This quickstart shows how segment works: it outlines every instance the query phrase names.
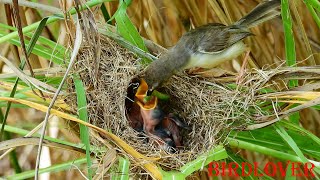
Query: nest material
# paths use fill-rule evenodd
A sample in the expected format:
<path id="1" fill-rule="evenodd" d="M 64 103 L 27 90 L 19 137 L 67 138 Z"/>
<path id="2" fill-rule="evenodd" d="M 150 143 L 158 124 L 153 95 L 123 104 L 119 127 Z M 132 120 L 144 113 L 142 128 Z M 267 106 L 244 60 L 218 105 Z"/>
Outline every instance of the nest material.
<path id="1" fill-rule="evenodd" d="M 120 46 L 113 41 L 105 37 L 101 37 L 101 56 L 99 64 L 99 70 L 97 76 L 93 70 L 96 66 L 94 59 L 94 48 L 87 46 L 83 46 L 78 56 L 78 60 L 75 69 L 75 73 L 79 74 L 87 89 L 87 95 L 89 118 L 91 123 L 99 127 L 109 130 L 116 135 L 124 140 L 139 152 L 150 157 L 162 157 L 162 159 L 156 162 L 164 167 L 172 169 L 176 169 L 188 162 L 195 159 L 199 154 L 206 152 L 211 148 L 222 142 L 224 138 L 232 129 L 245 127 L 247 123 L 254 120 L 253 116 L 249 113 L 248 109 L 252 108 L 256 108 L 252 92 L 246 91 L 245 92 L 230 90 L 229 88 L 210 82 L 210 88 L 208 85 L 208 79 L 204 79 L 195 77 L 191 77 L 184 74 L 173 76 L 167 84 L 160 91 L 167 93 L 171 96 L 169 102 L 164 102 L 163 108 L 168 112 L 173 112 L 179 115 L 191 128 L 191 130 L 182 131 L 184 148 L 178 150 L 175 154 L 171 154 L 159 149 L 155 144 L 146 143 L 136 131 L 130 127 L 126 118 L 125 101 L 127 97 L 127 89 L 132 79 L 141 73 L 141 68 L 135 55 Z M 75 100 L 72 104 L 76 105 Z"/>

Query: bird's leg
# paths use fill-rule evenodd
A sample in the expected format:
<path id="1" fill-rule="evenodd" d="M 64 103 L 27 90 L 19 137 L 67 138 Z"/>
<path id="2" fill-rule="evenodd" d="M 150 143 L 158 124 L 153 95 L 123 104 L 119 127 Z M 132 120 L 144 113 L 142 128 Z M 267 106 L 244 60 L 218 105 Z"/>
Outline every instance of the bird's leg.
<path id="1" fill-rule="evenodd" d="M 243 62 L 243 63 L 240 69 L 238 76 L 236 78 L 236 82 L 237 84 L 241 84 L 243 80 L 243 77 L 246 71 L 246 68 L 247 66 L 250 53 L 250 52 L 249 48 L 246 52 Z"/>

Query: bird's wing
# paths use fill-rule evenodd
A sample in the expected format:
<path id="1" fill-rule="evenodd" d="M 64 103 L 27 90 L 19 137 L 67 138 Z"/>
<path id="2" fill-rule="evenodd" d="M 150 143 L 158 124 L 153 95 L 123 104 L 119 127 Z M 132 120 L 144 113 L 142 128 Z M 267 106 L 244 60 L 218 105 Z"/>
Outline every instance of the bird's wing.
<path id="1" fill-rule="evenodd" d="M 226 49 L 236 43 L 240 41 L 244 38 L 248 36 L 253 35 L 251 32 L 246 29 L 236 26 L 226 26 L 218 24 L 211 24 L 211 28 L 210 25 L 203 29 L 203 33 L 200 41 L 199 42 L 198 51 L 202 53 L 213 54 L 218 53 Z"/>

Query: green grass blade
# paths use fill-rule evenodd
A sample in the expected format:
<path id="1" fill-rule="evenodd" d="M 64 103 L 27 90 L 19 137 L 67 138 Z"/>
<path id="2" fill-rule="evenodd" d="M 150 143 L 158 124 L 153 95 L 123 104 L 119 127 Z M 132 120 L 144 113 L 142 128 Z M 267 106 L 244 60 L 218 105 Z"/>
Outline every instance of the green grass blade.
<path id="1" fill-rule="evenodd" d="M 118 166 L 119 171 L 114 178 L 116 180 L 129 180 L 129 170 L 130 162 L 128 158 L 127 157 L 125 158 L 119 157 L 119 168 Z"/>
<path id="2" fill-rule="evenodd" d="M 120 35 L 125 39 L 137 47 L 138 47 L 144 51 L 144 52 L 148 52 L 143 40 L 133 24 L 129 18 L 126 12 L 127 6 L 125 2 L 122 2 L 119 8 L 114 16 L 117 24 L 117 30 Z M 142 58 L 142 62 L 140 62 L 144 65 L 147 64 L 151 62 L 152 61 L 146 58 Z"/>
<path id="3" fill-rule="evenodd" d="M 284 140 L 286 141 L 291 148 L 300 159 L 299 163 L 300 162 L 306 163 L 309 162 L 295 142 L 282 126 L 280 124 L 276 123 L 274 126 L 276 130 L 283 139 Z M 318 167 L 317 167 L 313 170 L 316 171 L 319 175 L 320 173 L 320 168 Z"/>
<path id="4" fill-rule="evenodd" d="M 289 7 L 289 0 L 281 0 L 281 14 L 283 23 L 285 39 L 286 60 L 288 66 L 295 66 L 296 64 L 296 57 L 295 44 L 292 26 L 293 26 L 292 20 Z M 298 86 L 297 81 L 293 81 L 289 84 L 291 85 L 290 87 Z"/>
<path id="5" fill-rule="evenodd" d="M 33 49 L 32 52 L 32 53 L 36 55 L 44 58 L 50 60 L 52 60 L 53 63 L 61 65 L 65 61 L 63 61 L 65 49 L 52 49 L 52 50 L 40 45 L 36 44 L 35 44 Z M 20 47 L 20 42 L 17 37 L 12 39 L 7 42 L 9 42 L 14 45 L 18 47 Z M 0 32 L 0 37 L 4 36 L 5 34 L 2 32 Z M 25 40 L 26 45 L 29 45 L 29 41 L 27 40 Z"/>
<path id="6" fill-rule="evenodd" d="M 86 163 L 86 158 L 82 158 L 82 159 L 73 160 L 65 163 L 55 165 L 45 168 L 40 169 L 39 172 L 40 174 L 44 173 L 48 173 L 60 172 L 60 171 L 72 169 L 75 166 L 79 166 L 82 164 Z M 11 176 L 7 176 L 6 179 L 15 180 L 24 179 L 28 179 L 34 177 L 35 174 L 34 170 L 29 170 L 31 171 L 26 171 L 22 173 L 13 175 Z"/>
<path id="7" fill-rule="evenodd" d="M 110 21 L 110 16 L 104 3 L 100 6 L 102 7 L 100 8 L 105 21 L 106 22 L 109 24 L 112 24 L 111 20 L 110 22 L 109 19 Z"/>
<path id="8" fill-rule="evenodd" d="M 36 32 L 31 39 L 30 43 L 28 45 L 26 50 L 27 52 L 27 56 L 29 56 L 31 54 L 32 50 L 33 49 L 35 44 L 43 29 L 48 19 L 46 18 L 40 21 L 38 28 L 37 26 Z M 6 123 L 9 113 L 9 112 L 11 108 L 11 104 L 13 104 L 9 101 L 7 104 L 7 105 L 0 132 L 0 141 L 1 141 L 4 130 L 4 127 Z M 16 92 L 17 87 L 19 80 L 19 78 L 16 78 L 13 89 L 12 90 L 10 94 L 10 97 L 14 97 L 14 96 Z M 22 59 L 20 64 L 19 67 L 22 71 L 23 70 L 26 62 L 25 63 L 25 59 Z"/>
<path id="9" fill-rule="evenodd" d="M 15 170 L 15 173 L 21 173 L 22 171 L 21 166 L 19 164 L 16 152 L 15 150 L 14 150 L 10 152 L 9 157 L 11 165 Z M 11 139 L 11 134 L 9 132 L 5 131 L 4 132 L 4 139 L 7 140 Z M 2 111 L 0 111 L 0 122 L 3 123 L 4 117 Z"/>
<path id="10" fill-rule="evenodd" d="M 254 167 L 254 165 L 253 165 L 246 160 L 230 151 L 227 151 L 229 158 L 227 159 L 233 160 L 231 161 L 237 163 L 240 168 L 242 165 L 242 163 L 251 164 L 251 167 Z M 249 166 L 243 166 L 245 167 L 243 171 L 244 171 L 244 174 L 242 174 L 242 167 L 241 169 L 239 168 L 237 169 L 237 173 L 244 179 L 248 180 L 253 179 L 258 180 L 258 178 L 254 176 L 253 177 L 253 173 L 248 173 L 250 171 L 248 167 Z M 257 168 L 259 174 L 264 174 L 264 173 L 261 169 Z M 264 178 L 271 180 L 272 180 L 272 178 L 268 176 L 264 176 Z M 246 174 L 251 174 L 248 176 L 242 176 Z M 250 170 L 253 172 L 253 168 Z"/>
<path id="11" fill-rule="evenodd" d="M 318 146 L 320 146 L 320 138 L 316 136 L 312 133 L 305 129 L 295 124 L 285 121 L 280 121 L 279 124 L 280 124 L 287 128 L 292 130 L 297 131 L 300 133 L 306 134 L 308 137 L 316 143 L 317 143 Z"/>
<path id="12" fill-rule="evenodd" d="M 57 143 L 58 143 L 69 146 L 76 148 L 78 148 L 85 149 L 84 145 L 80 143 L 81 144 L 77 143 L 78 144 L 73 143 L 63 140 L 55 138 L 53 138 L 49 136 L 45 136 L 44 139 Z M 30 131 L 23 129 L 7 125 L 5 127 L 5 131 L 21 135 L 22 136 L 26 136 Z M 104 152 L 105 150 L 105 148 L 97 147 L 93 147 L 91 146 L 92 153 L 93 152 L 97 152 L 95 153 Z M 40 137 L 40 134 L 38 133 L 34 133 L 32 137 Z M 1 123 L 0 125 L 2 125 Z"/>
<path id="13" fill-rule="evenodd" d="M 42 32 L 42 31 L 44 28 L 49 17 L 47 17 L 43 18 L 40 22 L 39 25 L 31 39 L 29 45 L 28 43 L 27 53 L 28 57 L 30 55 L 36 43 Z"/>
<path id="14" fill-rule="evenodd" d="M 249 132 L 250 131 L 236 132 L 237 133 L 233 132 L 230 133 L 230 137 L 231 137 L 235 136 L 234 140 L 235 139 L 243 141 L 254 144 L 258 146 L 262 146 L 266 148 L 272 149 L 278 151 L 285 152 L 290 148 L 287 144 L 275 130 L 274 128 L 270 127 L 265 127 L 267 128 L 253 130 Z M 294 139 L 296 143 L 304 153 L 309 155 L 311 157 L 318 159 L 320 159 L 320 152 L 317 150 L 320 149 L 320 145 L 314 142 L 311 138 L 306 135 L 299 132 L 288 129 L 288 134 Z M 290 127 L 286 126 L 284 127 L 288 128 Z"/>
<path id="15" fill-rule="evenodd" d="M 292 176 L 292 163 L 288 163 L 288 165 L 286 173 L 285 180 L 294 180 L 297 178 L 294 176 Z"/>
<path id="16" fill-rule="evenodd" d="M 88 118 L 86 97 L 85 89 L 82 81 L 77 77 L 75 77 L 74 80 L 75 87 L 77 98 L 78 110 L 79 118 L 84 121 L 87 122 L 88 122 Z M 80 138 L 83 144 L 85 144 L 86 150 L 87 167 L 88 171 L 88 175 L 89 179 L 93 179 L 92 178 L 93 173 L 91 168 L 92 164 L 90 153 L 90 144 L 88 127 L 81 124 L 80 125 Z"/>
<path id="17" fill-rule="evenodd" d="M 289 0 L 281 0 L 281 14 L 283 23 L 285 39 L 285 45 L 286 57 L 286 61 L 288 66 L 296 66 L 296 57 L 295 44 L 292 25 L 292 20 L 290 12 L 289 4 Z M 300 116 L 298 112 L 296 112 L 289 116 L 289 118 L 290 120 L 298 124 L 300 119 Z M 289 86 L 290 88 L 298 86 L 298 80 L 290 80 L 289 82 Z"/>
<path id="18" fill-rule="evenodd" d="M 223 147 L 223 146 L 220 145 L 212 149 L 206 153 L 202 155 L 201 155 L 195 160 L 188 163 L 182 167 L 180 168 L 180 172 L 184 174 L 185 176 L 186 177 L 196 171 L 201 169 L 204 166 L 208 165 L 210 162 L 225 159 L 229 156 L 228 155 L 226 151 Z"/>
<path id="19" fill-rule="evenodd" d="M 300 149 L 291 137 L 281 125 L 277 124 L 275 124 L 274 127 L 276 131 L 282 138 L 291 148 L 296 154 L 300 159 L 300 161 L 304 162 L 304 163 L 308 162 L 307 158 L 304 155 Z"/>
<path id="20" fill-rule="evenodd" d="M 313 6 L 316 10 L 320 12 L 320 4 L 319 0 L 305 0 L 305 2 L 306 2 Z"/>
<path id="21" fill-rule="evenodd" d="M 80 7 L 80 10 L 83 10 L 100 4 L 104 2 L 110 1 L 112 0 L 92 0 L 87 2 Z M 0 44 L 8 41 L 11 39 L 18 37 L 18 32 L 16 31 L 13 32 L 8 34 L 2 37 L 0 37 Z M 40 22 L 37 22 L 23 28 L 22 31 L 25 34 L 34 30 L 39 26 Z M 64 19 L 64 18 L 63 14 L 59 14 L 51 16 L 50 16 L 47 21 L 46 24 L 49 24 L 55 22 L 60 19 Z M 76 13 L 76 9 L 75 8 L 71 8 L 69 11 L 70 14 L 73 15 Z"/>
<path id="22" fill-rule="evenodd" d="M 237 139 L 229 138 L 228 139 L 230 146 L 242 149 L 250 150 L 251 151 L 256 152 L 267 155 L 273 157 L 283 160 L 288 160 L 296 162 L 301 162 L 299 157 L 286 153 L 279 151 L 266 147 L 252 143 Z"/>
<path id="23" fill-rule="evenodd" d="M 107 29 L 98 28 L 99 33 L 100 33 L 109 37 L 114 40 L 120 45 L 134 53 L 141 57 L 148 58 L 150 62 L 153 60 L 159 59 L 158 58 L 147 52 L 146 52 L 135 46 L 131 43 L 126 40 L 121 36 L 116 33 L 113 32 Z"/>
<path id="24" fill-rule="evenodd" d="M 55 50 L 55 52 L 60 52 L 60 54 L 64 54 L 66 52 L 66 48 L 65 47 L 61 45 L 56 42 L 52 41 L 51 40 L 46 38 L 42 36 L 40 36 L 38 40 L 38 42 L 45 46 L 51 47 L 50 48 Z M 28 37 L 30 33 L 27 33 Z"/>
<path id="25" fill-rule="evenodd" d="M 320 27 L 320 20 L 319 16 L 316 12 L 313 7 L 310 3 L 307 2 L 309 1 L 304 0 L 305 3 L 308 9 L 316 23 L 319 29 Z"/>

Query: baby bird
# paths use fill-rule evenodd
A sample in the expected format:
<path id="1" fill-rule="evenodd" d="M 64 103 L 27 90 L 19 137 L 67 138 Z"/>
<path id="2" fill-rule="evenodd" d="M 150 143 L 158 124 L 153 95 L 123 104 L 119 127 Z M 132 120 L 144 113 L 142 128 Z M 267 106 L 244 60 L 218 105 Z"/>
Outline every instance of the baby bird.
<path id="1" fill-rule="evenodd" d="M 176 116 L 172 113 L 169 113 L 162 121 L 158 128 L 160 128 L 164 129 L 167 133 L 168 135 L 172 136 L 174 142 L 176 147 L 181 147 L 182 145 L 182 137 L 180 134 L 179 127 L 186 129 L 189 129 L 189 127 L 182 121 Z"/>
<path id="2" fill-rule="evenodd" d="M 148 135 L 150 135 L 154 134 L 155 130 L 155 127 L 165 118 L 164 113 L 161 108 L 157 105 L 154 109 L 146 109 L 142 108 L 140 109 L 142 120 L 143 118 L 143 128 L 144 132 Z"/>
<path id="3" fill-rule="evenodd" d="M 175 151 L 175 149 L 174 149 L 176 146 L 174 142 L 165 130 L 161 128 L 158 128 L 154 131 L 154 135 L 157 136 L 153 138 L 155 138 L 154 144 L 155 142 L 159 147 L 159 148 L 171 153 L 174 153 Z"/>

